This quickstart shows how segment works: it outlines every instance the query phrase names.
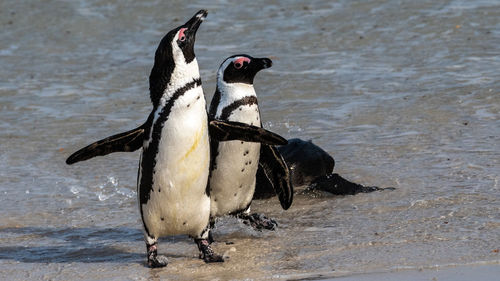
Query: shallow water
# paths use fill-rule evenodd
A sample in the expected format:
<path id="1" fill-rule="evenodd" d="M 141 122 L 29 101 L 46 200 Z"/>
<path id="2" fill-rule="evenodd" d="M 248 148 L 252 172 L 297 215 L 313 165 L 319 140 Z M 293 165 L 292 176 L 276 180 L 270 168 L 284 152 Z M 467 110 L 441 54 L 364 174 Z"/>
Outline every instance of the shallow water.
<path id="1" fill-rule="evenodd" d="M 499 188 L 500 154 L 500 3 L 496 1 L 315 1 L 294 1 L 285 5 L 278 1 L 254 1 L 243 6 L 222 1 L 186 3 L 179 1 L 79 1 L 1 1 L 0 6 L 0 183 L 2 214 L 0 218 L 0 279 L 105 280 L 271 278 L 319 277 L 454 265 L 500 264 L 500 192 Z M 289 211 L 281 210 L 276 198 L 254 202 L 253 210 L 272 216 L 281 224 L 277 232 L 256 233 L 228 217 L 217 224 L 215 249 L 231 256 L 225 264 L 207 265 L 197 259 L 197 248 L 186 236 L 163 238 L 159 250 L 171 258 L 167 269 L 151 270 L 144 266 L 145 251 L 135 197 L 135 186 L 139 153 L 119 153 L 68 166 L 63 162 L 68 155 L 90 142 L 141 125 L 151 110 L 147 81 L 157 43 L 167 31 L 188 19 L 201 7 L 210 11 L 198 34 L 196 48 L 207 99 L 212 97 L 216 70 L 224 57 L 237 53 L 272 57 L 275 65 L 259 74 L 255 82 L 265 126 L 287 137 L 311 139 L 334 156 L 338 174 L 365 185 L 394 186 L 398 190 L 342 197 L 298 195 Z"/>

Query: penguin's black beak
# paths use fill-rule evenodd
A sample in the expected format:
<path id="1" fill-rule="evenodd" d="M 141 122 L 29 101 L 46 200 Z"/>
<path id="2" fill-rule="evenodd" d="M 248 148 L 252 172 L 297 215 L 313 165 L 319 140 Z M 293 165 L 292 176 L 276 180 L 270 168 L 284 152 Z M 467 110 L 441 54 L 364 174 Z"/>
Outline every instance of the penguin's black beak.
<path id="1" fill-rule="evenodd" d="M 252 58 L 249 64 L 249 70 L 251 70 L 255 73 L 256 73 L 261 70 L 264 69 L 268 68 L 272 66 L 272 60 L 268 58 Z"/>
<path id="2" fill-rule="evenodd" d="M 189 20 L 184 24 L 184 27 L 187 28 L 186 34 L 195 35 L 199 27 L 207 15 L 207 11 L 205 10 L 200 10 Z"/>
<path id="3" fill-rule="evenodd" d="M 222 78 L 226 83 L 240 83 L 253 84 L 253 80 L 256 75 L 260 70 L 268 68 L 272 66 L 272 61 L 268 58 L 255 58 L 245 54 L 238 55 L 234 55 L 225 60 L 221 66 L 226 68 L 222 70 L 222 76 L 218 75 L 218 79 Z M 230 64 L 224 64 L 228 59 L 232 60 Z M 219 68 L 219 71 L 223 68 Z"/>

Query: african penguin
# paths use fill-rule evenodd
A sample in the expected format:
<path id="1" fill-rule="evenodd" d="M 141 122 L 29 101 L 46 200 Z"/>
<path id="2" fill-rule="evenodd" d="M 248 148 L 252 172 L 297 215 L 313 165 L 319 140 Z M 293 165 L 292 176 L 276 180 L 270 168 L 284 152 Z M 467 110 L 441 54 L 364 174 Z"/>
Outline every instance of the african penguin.
<path id="1" fill-rule="evenodd" d="M 152 267 L 160 267 L 168 265 L 166 257 L 157 255 L 157 239 L 162 236 L 184 234 L 194 237 L 207 261 L 223 261 L 222 257 L 214 254 L 210 249 L 203 249 L 203 236 L 208 219 L 210 207 L 210 199 L 205 191 L 207 179 L 210 153 L 205 99 L 202 88 L 198 65 L 194 52 L 195 33 L 208 12 L 200 11 L 184 25 L 171 31 L 162 39 L 156 52 L 154 65 L 150 75 L 150 93 L 154 108 L 151 125 L 146 128 L 138 176 L 138 195 L 139 207 L 144 229 L 144 233 L 148 254 L 148 264 Z"/>
<path id="2" fill-rule="evenodd" d="M 306 141 L 298 138 L 288 139 L 288 144 L 278 147 L 280 153 L 289 168 L 291 181 L 295 191 L 303 193 L 312 193 L 315 197 L 319 195 L 318 191 L 322 191 L 337 195 L 353 195 L 359 193 L 366 193 L 375 191 L 390 190 L 394 190 L 394 187 L 387 187 L 367 186 L 349 181 L 338 174 L 333 172 L 335 164 L 334 158 L 320 147 L 315 144 L 310 140 Z M 269 198 L 276 195 L 269 180 L 264 174 L 263 169 L 257 170 L 257 179 L 256 188 L 253 199 L 260 199 Z"/>
<path id="3" fill-rule="evenodd" d="M 289 194 L 281 199 L 285 210 L 290 206 L 293 194 L 288 176 L 288 169 L 284 161 L 279 154 L 275 149 L 259 143 L 253 143 L 238 141 L 219 142 L 211 140 L 211 166 L 209 180 L 209 185 L 211 197 L 211 224 L 213 225 L 215 218 L 230 214 L 235 215 L 257 229 L 275 229 L 276 221 L 257 214 L 250 214 L 250 206 L 255 189 L 256 181 L 256 174 L 261 156 L 261 146 L 265 156 L 279 163 L 273 167 L 281 177 L 276 184 L 282 193 Z M 240 122 L 261 127 L 260 114 L 255 90 L 253 86 L 254 76 L 261 70 L 272 66 L 272 61 L 267 58 L 254 58 L 248 55 L 235 55 L 228 58 L 220 65 L 217 75 L 217 84 L 215 93 L 210 105 L 209 114 L 210 118 L 214 119 Z"/>
<path id="4" fill-rule="evenodd" d="M 153 109 L 146 122 L 138 128 L 106 138 L 91 144 L 75 152 L 65 161 L 68 165 L 98 156 L 120 151 L 134 151 L 143 148 L 139 166 L 137 191 L 140 214 L 143 222 L 144 237 L 147 247 L 148 265 L 152 267 L 166 266 L 168 262 L 167 257 L 157 255 L 157 239 L 162 236 L 181 234 L 187 234 L 194 237 L 200 251 L 200 257 L 207 262 L 218 262 L 223 261 L 222 257 L 214 253 L 206 239 L 210 205 L 209 193 L 207 189 L 210 155 L 209 136 L 219 141 L 232 140 L 256 141 L 268 144 L 286 144 L 286 140 L 277 135 L 263 129 L 236 122 L 223 122 L 216 120 L 208 121 L 205 99 L 202 89 L 198 66 L 194 51 L 195 33 L 206 16 L 207 12 L 202 9 L 183 25 L 172 30 L 163 37 L 155 53 L 155 62 L 149 78 L 150 84 L 150 97 L 153 104 Z"/>

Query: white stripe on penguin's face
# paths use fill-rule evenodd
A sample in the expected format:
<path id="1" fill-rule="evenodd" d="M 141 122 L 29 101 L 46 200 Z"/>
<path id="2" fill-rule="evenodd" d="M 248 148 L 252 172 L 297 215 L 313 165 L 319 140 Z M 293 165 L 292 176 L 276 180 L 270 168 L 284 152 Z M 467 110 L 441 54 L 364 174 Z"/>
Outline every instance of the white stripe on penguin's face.
<path id="1" fill-rule="evenodd" d="M 187 63 L 182 50 L 178 44 L 179 37 L 184 37 L 183 32 L 184 32 L 182 27 L 176 34 L 173 39 L 171 43 L 174 63 L 175 66 L 171 78 L 171 83 L 164 93 L 163 98 L 167 100 L 172 96 L 175 91 L 184 86 L 188 83 L 200 78 L 198 63 L 196 57 L 189 63 Z"/>
<path id="2" fill-rule="evenodd" d="M 234 102 L 248 96 L 256 96 L 255 90 L 252 84 L 242 83 L 229 83 L 225 82 L 223 77 L 225 69 L 234 61 L 244 57 L 237 56 L 237 57 L 228 58 L 223 62 L 219 68 L 217 75 L 217 86 L 221 94 L 221 98 L 217 108 L 216 114 L 216 118 L 219 118 L 224 108 L 230 105 Z"/>

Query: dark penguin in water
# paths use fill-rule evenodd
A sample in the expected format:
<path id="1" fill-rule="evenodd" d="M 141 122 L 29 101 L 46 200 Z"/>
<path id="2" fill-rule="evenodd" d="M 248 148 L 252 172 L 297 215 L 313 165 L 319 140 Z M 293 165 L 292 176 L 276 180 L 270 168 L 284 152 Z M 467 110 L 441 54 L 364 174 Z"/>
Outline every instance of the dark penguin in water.
<path id="1" fill-rule="evenodd" d="M 227 215 L 235 215 L 258 230 L 263 229 L 274 229 L 276 225 L 275 221 L 258 214 L 250 214 L 250 207 L 256 184 L 256 173 L 259 166 L 259 161 L 264 168 L 265 174 L 274 190 L 278 194 L 282 206 L 285 210 L 290 207 L 293 197 L 293 192 L 287 167 L 283 159 L 274 147 L 257 143 L 234 141 L 220 142 L 211 140 L 211 166 L 209 180 L 209 185 L 211 197 L 211 225 L 213 226 L 215 218 Z M 255 58 L 245 54 L 228 57 L 220 66 L 217 75 L 217 86 L 209 108 L 209 117 L 213 119 L 240 122 L 261 127 L 261 122 L 257 96 L 253 84 L 254 78 L 260 70 L 271 67 L 272 61 L 267 58 Z"/>
<path id="2" fill-rule="evenodd" d="M 295 189 L 307 192 L 324 191 L 336 195 L 353 195 L 359 193 L 366 193 L 381 190 L 394 190 L 393 187 L 382 188 L 374 186 L 366 186 L 352 182 L 333 172 L 335 164 L 334 158 L 321 148 L 310 141 L 295 138 L 288 140 L 288 145 L 279 146 L 278 150 L 284 159 L 290 171 L 291 182 Z M 271 197 L 276 195 L 272 183 L 268 178 L 264 170 L 259 168 L 257 175 L 257 187 L 254 195 L 254 199 L 262 199 Z"/>
<path id="3" fill-rule="evenodd" d="M 150 93 L 153 109 L 146 122 L 138 128 L 100 140 L 78 151 L 69 157 L 66 162 L 71 164 L 97 156 L 119 151 L 134 151 L 143 147 L 139 168 L 137 192 L 147 251 L 148 265 L 152 267 L 162 267 L 167 265 L 168 261 L 166 257 L 157 254 L 157 241 L 159 237 L 170 235 L 187 234 L 194 238 L 200 250 L 200 257 L 207 262 L 222 262 L 223 258 L 213 252 L 207 240 L 210 209 L 210 199 L 207 187 L 210 159 L 209 133 L 212 138 L 222 141 L 227 140 L 259 141 L 270 144 L 285 144 L 286 140 L 261 128 L 233 122 L 208 121 L 206 105 L 197 62 L 194 52 L 195 34 L 208 12 L 201 10 L 183 25 L 172 30 L 163 37 L 156 51 L 154 65 L 150 75 Z"/>

